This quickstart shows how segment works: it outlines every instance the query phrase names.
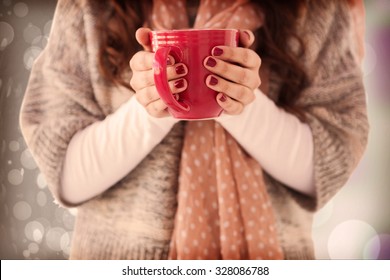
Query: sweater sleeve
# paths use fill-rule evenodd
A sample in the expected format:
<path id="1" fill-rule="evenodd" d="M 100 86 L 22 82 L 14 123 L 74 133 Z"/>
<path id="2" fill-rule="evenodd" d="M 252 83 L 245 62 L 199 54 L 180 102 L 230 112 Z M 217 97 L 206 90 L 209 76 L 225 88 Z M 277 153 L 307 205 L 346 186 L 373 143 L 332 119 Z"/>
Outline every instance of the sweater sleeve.
<path id="1" fill-rule="evenodd" d="M 60 189 L 60 174 L 68 144 L 75 133 L 94 122 L 104 119 L 104 114 L 95 100 L 90 80 L 90 75 L 88 67 L 88 53 L 86 47 L 86 40 L 83 17 L 83 9 L 79 6 L 78 1 L 59 0 L 54 15 L 52 28 L 47 46 L 34 63 L 30 76 L 20 112 L 20 127 L 25 140 L 40 170 L 45 177 L 49 188 L 57 201 L 64 205 L 72 206 L 61 200 Z"/>
<path id="2" fill-rule="evenodd" d="M 167 134 L 178 120 L 172 117 L 160 118 L 152 118 L 133 96 L 115 112 L 109 115 L 102 121 L 94 123 L 76 134 L 72 139 L 67 150 L 61 180 L 61 187 L 64 200 L 76 204 L 81 203 L 103 192 L 112 186 L 135 168 Z"/>
<path id="3" fill-rule="evenodd" d="M 331 5 L 327 20 L 321 18 L 322 10 L 309 10 L 306 21 L 302 30 L 307 44 L 306 54 L 304 59 L 309 77 L 309 84 L 301 94 L 298 104 L 306 113 L 307 122 L 313 134 L 315 198 L 304 197 L 297 194 L 292 194 L 302 206 L 310 210 L 316 210 L 325 205 L 345 184 L 361 159 L 367 144 L 369 125 L 367 116 L 366 99 L 361 69 L 360 60 L 356 55 L 356 35 L 352 25 L 352 16 L 348 7 L 338 2 Z"/>

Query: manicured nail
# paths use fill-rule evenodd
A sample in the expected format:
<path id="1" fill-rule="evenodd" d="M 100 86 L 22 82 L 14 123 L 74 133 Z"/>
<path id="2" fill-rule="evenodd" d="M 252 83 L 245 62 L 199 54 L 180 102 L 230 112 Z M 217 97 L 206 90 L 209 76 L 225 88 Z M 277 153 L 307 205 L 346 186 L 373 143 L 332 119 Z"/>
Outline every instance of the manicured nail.
<path id="1" fill-rule="evenodd" d="M 217 63 L 215 59 L 211 57 L 209 57 L 206 63 L 206 65 L 210 67 L 214 67 Z"/>
<path id="2" fill-rule="evenodd" d="M 185 74 L 186 71 L 183 65 L 178 65 L 175 69 L 175 70 L 178 75 Z"/>
<path id="3" fill-rule="evenodd" d="M 219 98 L 219 99 L 221 102 L 225 102 L 227 99 L 225 95 L 223 93 Z"/>
<path id="4" fill-rule="evenodd" d="M 219 56 L 223 54 L 223 50 L 221 48 L 215 47 L 213 51 L 213 55 L 215 56 Z"/>
<path id="5" fill-rule="evenodd" d="M 210 85 L 214 86 L 218 84 L 218 80 L 213 76 L 212 75 L 209 81 L 209 85 Z"/>
<path id="6" fill-rule="evenodd" d="M 185 86 L 184 81 L 185 80 L 181 79 L 179 80 L 178 80 L 174 82 L 174 86 L 179 89 L 184 87 Z"/>

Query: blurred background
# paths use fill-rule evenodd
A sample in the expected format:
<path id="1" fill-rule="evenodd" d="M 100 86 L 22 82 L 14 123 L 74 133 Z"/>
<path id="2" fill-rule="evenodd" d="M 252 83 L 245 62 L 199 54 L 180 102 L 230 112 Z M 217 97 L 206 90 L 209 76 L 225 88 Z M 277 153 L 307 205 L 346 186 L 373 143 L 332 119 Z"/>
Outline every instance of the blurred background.
<path id="1" fill-rule="evenodd" d="M 39 171 L 22 137 L 18 123 L 19 110 L 33 62 L 47 43 L 56 2 L 51 0 L 37 0 L 26 2 L 10 0 L 0 0 L 0 259 L 68 259 L 76 210 L 60 208 L 54 203 L 43 176 Z M 340 192 L 322 209 L 316 214 L 312 231 L 315 244 L 317 259 L 390 259 L 390 93 L 390 0 L 371 0 L 366 2 L 366 55 L 364 63 L 365 83 L 367 93 L 369 116 L 371 127 L 368 146 L 363 159 L 344 189 Z"/>

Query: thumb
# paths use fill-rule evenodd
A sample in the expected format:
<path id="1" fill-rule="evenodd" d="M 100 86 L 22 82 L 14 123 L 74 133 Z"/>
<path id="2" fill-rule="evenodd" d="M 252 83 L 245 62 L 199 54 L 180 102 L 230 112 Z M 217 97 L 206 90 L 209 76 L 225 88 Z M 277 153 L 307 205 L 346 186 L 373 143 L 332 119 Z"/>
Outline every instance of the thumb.
<path id="1" fill-rule="evenodd" d="M 135 37 L 138 43 L 143 47 L 145 51 L 151 51 L 152 49 L 150 40 L 149 35 L 149 31 L 150 33 L 151 29 L 142 27 L 136 30 Z"/>
<path id="2" fill-rule="evenodd" d="M 239 33 L 239 45 L 240 45 L 245 48 L 249 48 L 254 42 L 255 41 L 255 37 L 252 31 L 248 30 L 240 30 Z"/>

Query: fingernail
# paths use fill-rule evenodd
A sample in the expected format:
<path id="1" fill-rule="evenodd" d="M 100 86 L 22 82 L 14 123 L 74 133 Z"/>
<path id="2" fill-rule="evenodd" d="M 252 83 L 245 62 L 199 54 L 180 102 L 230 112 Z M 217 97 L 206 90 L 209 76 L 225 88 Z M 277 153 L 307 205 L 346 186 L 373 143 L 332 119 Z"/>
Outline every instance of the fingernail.
<path id="1" fill-rule="evenodd" d="M 175 70 L 178 75 L 185 74 L 186 71 L 183 65 L 180 65 L 176 67 Z"/>
<path id="2" fill-rule="evenodd" d="M 206 63 L 206 65 L 210 67 L 214 67 L 217 63 L 215 59 L 211 57 L 209 57 Z"/>
<path id="3" fill-rule="evenodd" d="M 221 102 L 225 102 L 227 99 L 225 95 L 223 93 L 219 98 L 219 99 Z"/>
<path id="4" fill-rule="evenodd" d="M 179 89 L 184 87 L 185 86 L 184 81 L 185 80 L 181 79 L 179 80 L 178 80 L 174 82 L 174 86 Z"/>
<path id="5" fill-rule="evenodd" d="M 209 81 L 209 85 L 210 85 L 214 86 L 218 84 L 218 80 L 213 76 L 212 75 Z"/>
<path id="6" fill-rule="evenodd" d="M 223 50 L 221 48 L 215 47 L 213 51 L 213 55 L 215 56 L 219 56 L 223 54 Z"/>

